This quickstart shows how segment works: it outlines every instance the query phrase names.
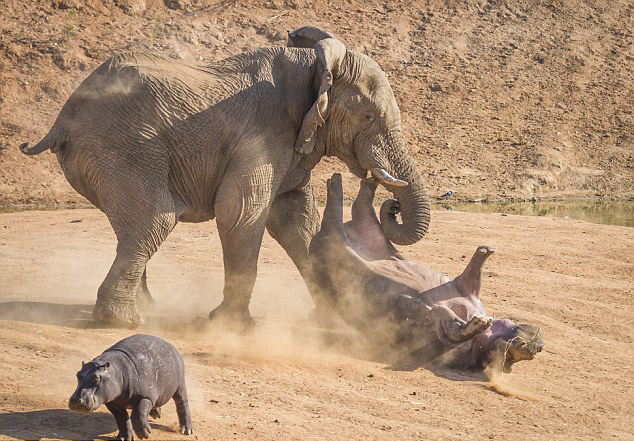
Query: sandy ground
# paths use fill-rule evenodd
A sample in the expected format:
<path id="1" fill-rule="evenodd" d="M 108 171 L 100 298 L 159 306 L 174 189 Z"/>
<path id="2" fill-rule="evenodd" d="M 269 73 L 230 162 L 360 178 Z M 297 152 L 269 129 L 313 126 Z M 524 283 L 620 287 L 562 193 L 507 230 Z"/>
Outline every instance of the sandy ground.
<path id="1" fill-rule="evenodd" d="M 579 440 L 632 439 L 634 399 L 632 297 L 634 230 L 623 227 L 597 225 L 569 219 L 434 211 L 431 232 L 422 242 L 405 250 L 407 255 L 453 275 L 460 273 L 476 246 L 485 243 L 498 247 L 484 274 L 482 297 L 489 314 L 542 325 L 545 349 L 534 361 L 517 364 L 513 373 L 497 380 L 500 393 L 480 374 L 399 365 L 371 359 L 352 342 L 356 339 L 344 330 L 327 331 L 310 326 L 305 317 L 313 305 L 299 276 L 284 252 L 270 237 L 265 237 L 252 305 L 259 326 L 249 338 L 197 330 L 195 325 L 221 300 L 222 264 L 219 241 L 213 223 L 179 225 L 149 264 L 149 286 L 160 305 L 138 332 L 160 335 L 175 344 L 184 356 L 196 439 L 318 440 L 359 439 L 466 439 Z M 97 289 L 114 255 L 115 240 L 104 215 L 94 209 L 0 214 L 0 439 L 104 439 L 117 433 L 114 421 L 105 409 L 89 416 L 68 411 L 66 401 L 75 388 L 74 374 L 81 364 L 134 331 L 95 328 L 89 318 Z M 153 424 L 152 439 L 177 439 L 174 404 L 165 405 L 163 417 Z"/>

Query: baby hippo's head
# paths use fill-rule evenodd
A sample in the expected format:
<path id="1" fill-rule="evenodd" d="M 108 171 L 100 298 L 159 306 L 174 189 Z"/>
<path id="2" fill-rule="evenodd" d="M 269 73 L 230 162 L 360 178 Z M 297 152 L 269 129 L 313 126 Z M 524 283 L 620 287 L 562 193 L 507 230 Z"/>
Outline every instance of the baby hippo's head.
<path id="1" fill-rule="evenodd" d="M 116 397 L 116 381 L 112 377 L 110 362 L 100 362 L 94 360 L 88 363 L 82 363 L 82 367 L 76 374 L 78 383 L 75 391 L 69 399 L 69 408 L 76 411 L 88 413 L 97 410 L 101 405 L 110 401 Z"/>

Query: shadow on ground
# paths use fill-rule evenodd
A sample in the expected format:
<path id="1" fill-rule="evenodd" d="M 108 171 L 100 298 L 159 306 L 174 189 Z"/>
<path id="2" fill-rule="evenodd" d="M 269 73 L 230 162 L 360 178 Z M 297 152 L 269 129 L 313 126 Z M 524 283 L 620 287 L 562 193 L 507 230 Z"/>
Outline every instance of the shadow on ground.
<path id="1" fill-rule="evenodd" d="M 16 439 L 39 440 L 43 438 L 56 439 L 112 439 L 102 436 L 117 430 L 114 419 L 109 413 L 97 412 L 90 414 L 84 414 L 73 412 L 67 409 L 46 409 L 24 412 L 0 413 L 0 435 Z"/>
<path id="2" fill-rule="evenodd" d="M 31 323 L 70 327 L 80 329 L 97 329 L 114 327 L 105 323 L 95 322 L 92 317 L 93 304 L 61 304 L 42 302 L 13 301 L 0 303 L 0 320 L 10 320 Z M 189 315 L 145 313 L 146 323 L 143 328 L 148 329 L 181 330 L 194 331 L 203 330 L 207 325 L 208 319 Z"/>
<path id="3" fill-rule="evenodd" d="M 114 437 L 104 435 L 118 431 L 113 415 L 104 411 L 87 414 L 78 413 L 65 409 L 47 409 L 23 412 L 0 413 L 0 436 L 6 436 L 10 438 L 24 440 L 58 439 L 81 440 L 93 439 L 110 440 Z M 166 432 L 175 432 L 171 427 L 151 422 L 150 424 L 153 429 L 159 429 Z"/>

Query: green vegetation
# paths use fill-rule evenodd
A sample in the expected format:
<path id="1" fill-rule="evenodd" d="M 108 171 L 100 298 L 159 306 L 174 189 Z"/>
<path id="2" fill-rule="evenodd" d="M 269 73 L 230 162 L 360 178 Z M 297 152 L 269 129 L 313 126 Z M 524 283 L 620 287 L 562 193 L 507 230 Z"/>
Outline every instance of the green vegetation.
<path id="1" fill-rule="evenodd" d="M 75 25 L 73 21 L 75 16 L 77 12 L 76 8 L 71 8 L 68 13 L 67 20 L 64 28 L 65 30 L 65 40 L 66 42 L 70 41 L 75 34 Z"/>

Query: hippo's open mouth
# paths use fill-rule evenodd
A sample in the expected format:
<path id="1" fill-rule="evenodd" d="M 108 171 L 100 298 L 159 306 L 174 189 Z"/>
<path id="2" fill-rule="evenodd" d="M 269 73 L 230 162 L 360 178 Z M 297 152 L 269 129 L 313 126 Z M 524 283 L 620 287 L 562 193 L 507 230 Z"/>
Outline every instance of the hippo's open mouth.
<path id="1" fill-rule="evenodd" d="M 515 335 L 507 341 L 504 347 L 502 355 L 502 371 L 509 374 L 512 370 L 512 365 L 517 362 L 525 360 L 530 360 L 534 358 L 538 352 L 542 351 L 541 327 L 533 325 L 520 325 Z"/>

